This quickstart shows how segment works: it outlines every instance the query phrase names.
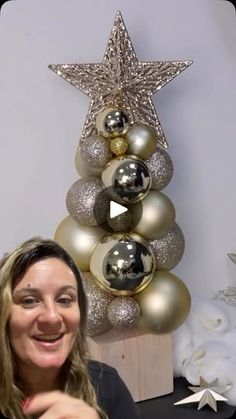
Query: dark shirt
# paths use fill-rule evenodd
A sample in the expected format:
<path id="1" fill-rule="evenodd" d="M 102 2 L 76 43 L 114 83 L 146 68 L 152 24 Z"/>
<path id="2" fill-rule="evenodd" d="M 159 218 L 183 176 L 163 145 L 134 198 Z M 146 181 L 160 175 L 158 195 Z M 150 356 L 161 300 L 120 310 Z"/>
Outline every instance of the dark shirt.
<path id="1" fill-rule="evenodd" d="M 120 377 L 117 371 L 113 368 L 105 364 L 95 361 L 89 361 L 89 371 L 92 383 L 96 391 L 99 406 L 105 411 L 110 419 L 138 419 L 139 415 L 137 407 L 130 393 L 125 384 Z"/>
<path id="2" fill-rule="evenodd" d="M 138 409 L 135 404 L 129 391 L 115 369 L 105 364 L 95 361 L 89 361 L 88 367 L 91 381 L 95 389 L 99 406 L 105 411 L 110 419 L 139 419 Z M 5 419 L 7 418 L 0 413 L 0 419 Z"/>

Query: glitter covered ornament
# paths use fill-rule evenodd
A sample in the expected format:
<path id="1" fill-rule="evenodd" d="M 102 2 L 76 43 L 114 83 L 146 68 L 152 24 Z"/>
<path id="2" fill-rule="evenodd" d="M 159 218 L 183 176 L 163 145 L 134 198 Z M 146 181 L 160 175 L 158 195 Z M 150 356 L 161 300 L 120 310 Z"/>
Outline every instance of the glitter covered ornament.
<path id="1" fill-rule="evenodd" d="M 130 297 L 118 297 L 113 299 L 113 301 L 108 305 L 107 314 L 109 320 L 113 327 L 118 328 L 122 327 L 127 328 L 135 327 L 136 326 L 140 316 L 140 309 L 138 304 L 136 300 Z"/>
<path id="2" fill-rule="evenodd" d="M 97 283 L 93 275 L 89 272 L 84 272 L 82 276 L 83 284 L 87 298 L 88 303 L 87 318 L 87 330 L 88 336 L 95 336 L 104 333 L 109 330 L 112 326 L 108 319 L 107 314 L 107 309 L 113 298 L 112 296 L 100 288 Z"/>
<path id="3" fill-rule="evenodd" d="M 152 181 L 152 188 L 159 191 L 166 187 L 170 181 L 172 177 L 173 173 L 173 164 L 171 158 L 167 152 L 159 146 L 149 159 L 145 160 L 145 162 L 149 170 Z"/>
<path id="4" fill-rule="evenodd" d="M 89 178 L 84 178 L 80 179 L 73 184 L 70 188 L 67 194 L 66 203 L 68 211 L 72 218 L 78 222 L 84 225 L 91 226 L 97 225 L 97 220 L 94 215 L 94 206 L 96 202 L 97 196 L 101 193 L 102 189 L 102 184 L 101 180 L 95 177 L 91 177 Z"/>
<path id="5" fill-rule="evenodd" d="M 94 136 L 88 137 L 85 140 L 82 144 L 80 150 L 81 155 L 84 160 L 92 167 L 97 168 L 101 168 L 106 165 L 111 158 L 112 158 L 112 154 L 110 150 L 109 143 L 102 137 L 95 135 Z"/>

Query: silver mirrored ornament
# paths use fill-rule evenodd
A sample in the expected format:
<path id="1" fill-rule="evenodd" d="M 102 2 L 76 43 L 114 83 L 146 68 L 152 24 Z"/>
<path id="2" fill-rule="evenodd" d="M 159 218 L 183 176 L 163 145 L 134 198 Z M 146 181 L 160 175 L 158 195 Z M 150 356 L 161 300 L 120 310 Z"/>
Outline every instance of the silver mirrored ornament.
<path id="1" fill-rule="evenodd" d="M 106 138 L 113 138 L 122 135 L 124 135 L 127 131 L 129 127 L 129 121 L 127 115 L 120 109 L 114 108 L 107 108 L 97 115 L 96 122 L 96 126 L 98 133 Z"/>
<path id="2" fill-rule="evenodd" d="M 120 156 L 110 161 L 102 173 L 102 180 L 106 188 L 109 188 L 109 192 L 115 201 L 125 204 L 133 204 L 143 199 L 149 192 L 151 185 L 151 178 L 147 167 L 144 162 L 132 156 Z"/>
<path id="3" fill-rule="evenodd" d="M 92 254 L 90 264 L 90 269 L 101 285 L 109 292 L 115 295 L 124 296 L 131 295 L 144 289 L 150 281 L 155 268 L 155 263 L 153 254 L 147 242 L 139 236 L 131 233 L 132 234 L 112 234 L 104 237 L 95 248 Z"/>

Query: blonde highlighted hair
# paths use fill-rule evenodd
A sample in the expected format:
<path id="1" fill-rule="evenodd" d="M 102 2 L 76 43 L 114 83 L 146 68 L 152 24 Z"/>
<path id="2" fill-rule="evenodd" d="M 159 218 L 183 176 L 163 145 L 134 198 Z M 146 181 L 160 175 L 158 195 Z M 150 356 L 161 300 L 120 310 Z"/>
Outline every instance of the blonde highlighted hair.
<path id="1" fill-rule="evenodd" d="M 22 389 L 22 384 L 16 373 L 14 366 L 14 354 L 10 344 L 8 330 L 8 323 L 12 302 L 12 293 L 16 280 L 20 279 L 31 265 L 36 262 L 48 258 L 57 258 L 63 261 L 71 270 L 76 278 L 78 291 L 78 302 L 80 310 L 80 325 L 74 345 L 62 369 L 63 373 L 63 386 L 62 390 L 73 397 L 81 398 L 91 406 L 96 409 L 102 419 L 107 419 L 107 416 L 98 405 L 95 391 L 90 380 L 87 365 L 88 359 L 85 333 L 87 305 L 80 272 L 72 259 L 64 249 L 52 240 L 42 239 L 37 237 L 29 240 L 23 243 L 10 253 L 4 257 L 0 263 L 0 372 L 0 408 L 2 414 L 13 419 L 25 419 L 26 417 L 23 413 L 20 406 L 25 396 Z"/>

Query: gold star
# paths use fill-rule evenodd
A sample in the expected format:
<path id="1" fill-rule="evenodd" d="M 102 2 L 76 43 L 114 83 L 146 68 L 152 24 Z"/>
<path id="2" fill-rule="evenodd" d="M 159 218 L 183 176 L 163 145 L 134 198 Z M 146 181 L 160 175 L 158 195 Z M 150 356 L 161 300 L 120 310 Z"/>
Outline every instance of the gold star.
<path id="1" fill-rule="evenodd" d="M 203 406 L 208 405 L 217 413 L 217 401 L 227 401 L 227 398 L 223 397 L 221 394 L 227 391 L 232 385 L 224 386 L 218 386 L 218 378 L 209 383 L 200 376 L 200 386 L 196 387 L 189 387 L 195 394 L 187 397 L 178 402 L 174 403 L 174 405 L 178 405 L 198 402 L 198 410 L 200 410 Z"/>
<path id="2" fill-rule="evenodd" d="M 81 140 L 96 133 L 95 122 L 96 116 L 99 112 L 108 107 L 119 107 L 126 113 L 129 118 L 130 123 L 145 124 L 151 126 L 155 129 L 157 136 L 157 142 L 161 145 L 167 148 L 168 146 L 151 97 L 156 92 L 178 75 L 190 65 L 193 61 L 171 61 L 139 62 L 134 50 L 121 14 L 119 11 L 116 15 L 105 53 L 102 63 L 96 64 L 62 64 L 50 65 L 48 67 L 91 98 L 91 102 L 83 130 Z"/>

